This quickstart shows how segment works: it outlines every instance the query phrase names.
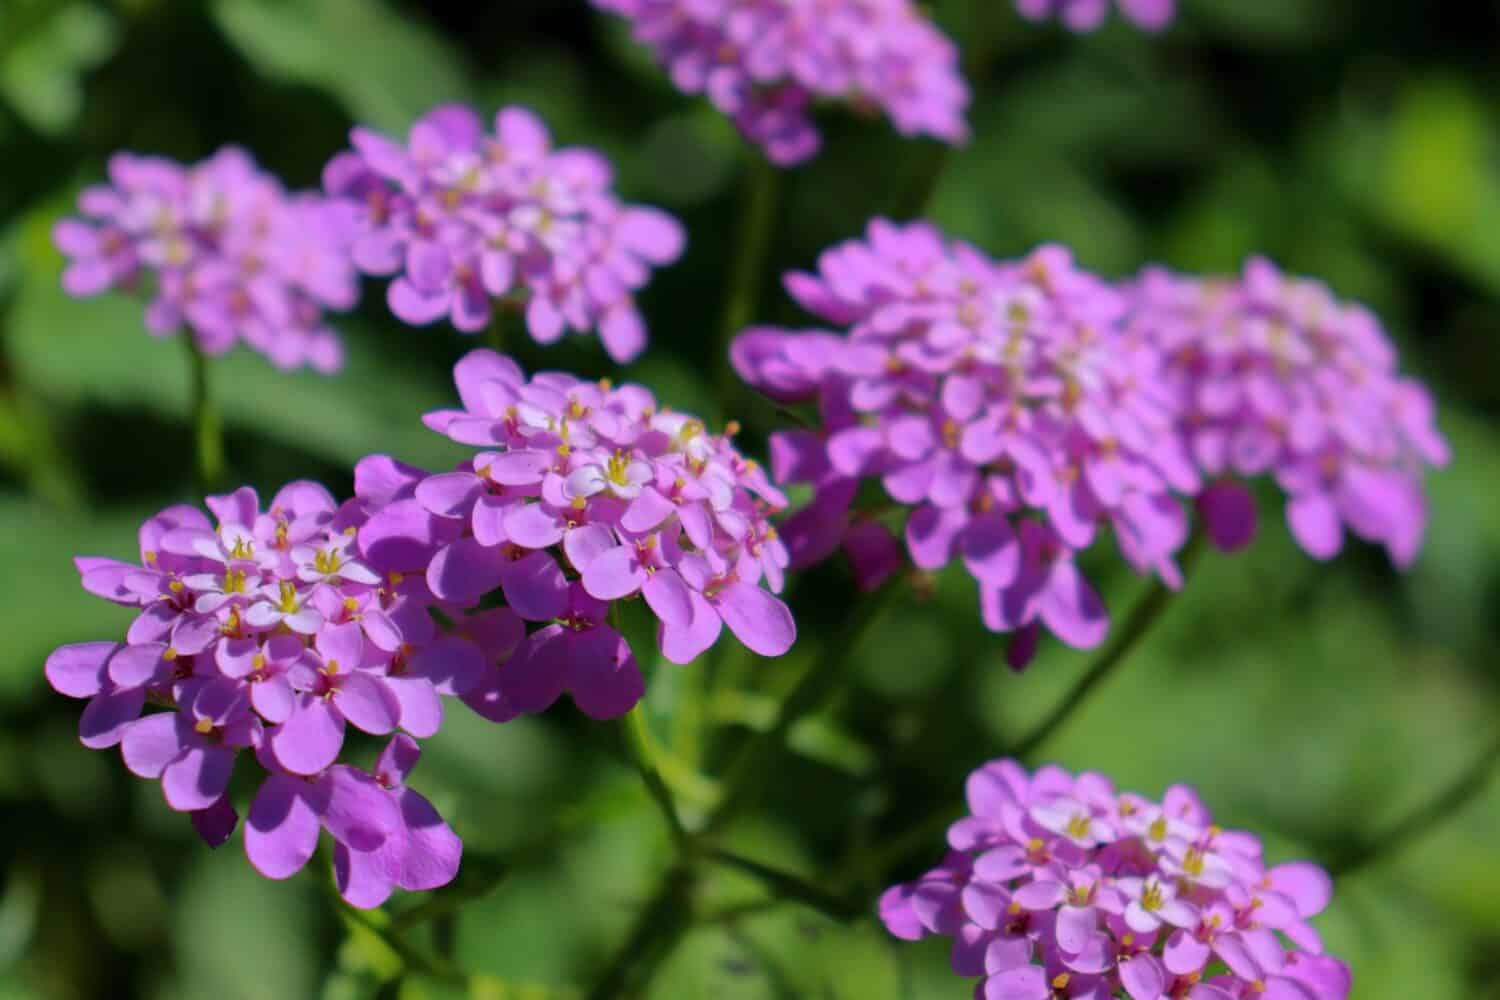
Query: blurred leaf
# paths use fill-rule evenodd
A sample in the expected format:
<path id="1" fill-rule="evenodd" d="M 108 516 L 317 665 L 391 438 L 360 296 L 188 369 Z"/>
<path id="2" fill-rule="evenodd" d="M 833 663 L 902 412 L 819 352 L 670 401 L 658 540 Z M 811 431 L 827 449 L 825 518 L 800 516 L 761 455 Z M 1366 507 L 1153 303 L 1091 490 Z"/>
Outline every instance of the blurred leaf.
<path id="1" fill-rule="evenodd" d="M 46 133 L 60 133 L 73 123 L 82 107 L 83 95 L 80 76 L 109 56 L 116 46 L 117 32 L 113 15 L 91 3 L 10 0 L 16 7 L 0 6 L 0 94 L 31 127 Z"/>
<path id="2" fill-rule="evenodd" d="M 442 36 L 379 0 L 313 0 L 299 5 L 278 0 L 214 0 L 213 11 L 228 39 L 267 76 L 313 85 L 329 92 L 360 122 L 389 132 L 403 131 L 415 117 L 437 103 L 469 100 L 472 95 L 460 55 Z"/>

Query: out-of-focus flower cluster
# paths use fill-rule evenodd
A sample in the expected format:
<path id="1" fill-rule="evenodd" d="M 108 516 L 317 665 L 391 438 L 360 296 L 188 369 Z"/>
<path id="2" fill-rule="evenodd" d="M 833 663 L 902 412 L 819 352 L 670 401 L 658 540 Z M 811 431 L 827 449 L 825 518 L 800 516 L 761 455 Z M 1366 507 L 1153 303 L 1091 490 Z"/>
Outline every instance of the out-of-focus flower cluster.
<path id="1" fill-rule="evenodd" d="M 307 365 L 327 374 L 341 367 L 344 353 L 337 335 L 323 324 L 324 309 L 347 310 L 355 304 L 359 289 L 339 214 L 315 193 L 289 193 L 240 149 L 227 147 L 201 163 L 187 167 L 164 158 L 118 153 L 109 162 L 109 184 L 86 189 L 79 198 L 80 218 L 62 220 L 55 229 L 55 242 L 69 259 L 62 281 L 67 293 L 86 298 L 112 289 L 139 290 L 151 296 L 145 315 L 147 330 L 161 337 L 187 328 L 205 353 L 218 355 L 243 342 L 283 369 Z"/>
<path id="2" fill-rule="evenodd" d="M 268 878 L 287 878 L 309 861 L 322 828 L 333 837 L 336 880 L 344 896 L 356 906 L 377 906 L 396 888 L 429 889 L 450 881 L 458 867 L 462 844 L 425 798 L 404 784 L 420 753 L 414 740 L 435 734 L 443 718 L 442 696 L 465 693 L 520 641 L 524 629 L 506 609 L 449 618 L 452 630 L 439 629 L 428 609 L 436 605 L 421 576 L 404 577 L 357 538 L 374 505 L 366 498 L 338 505 L 324 488 L 299 481 L 280 490 L 265 511 L 251 488 L 207 500 L 215 521 L 193 506 L 169 507 L 141 526 L 139 564 L 100 558 L 77 559 L 85 590 L 116 603 L 141 609 L 121 642 L 90 642 L 60 647 L 45 664 L 51 686 L 67 696 L 89 699 L 79 726 L 84 745 L 98 749 L 120 745 L 126 766 L 138 776 L 160 780 L 169 807 L 189 814 L 202 837 L 215 847 L 229 838 L 239 819 L 226 790 L 243 752 L 266 774 L 245 817 L 245 847 L 252 864 Z M 394 734 L 371 773 L 340 761 L 348 726 L 375 735 Z M 363 479 L 380 481 L 381 462 L 365 464 Z"/>
<path id="3" fill-rule="evenodd" d="M 1284 276 L 1272 263 L 1259 258 L 1249 261 L 1237 279 L 1198 279 L 1150 269 L 1129 288 L 1131 337 L 1154 348 L 1165 360 L 1160 376 L 1177 400 L 1184 446 L 1211 484 L 1198 499 L 1205 524 L 1223 548 L 1246 544 L 1255 533 L 1255 504 L 1238 480 L 1269 474 L 1287 494 L 1286 517 L 1301 548 L 1322 560 L 1340 551 L 1345 528 L 1360 538 L 1383 545 L 1396 565 L 1407 566 L 1419 551 L 1427 518 L 1421 477 L 1427 468 L 1447 464 L 1450 450 L 1435 425 L 1433 400 L 1419 383 L 1398 373 L 1396 352 L 1376 317 L 1363 306 L 1339 302 L 1322 283 Z"/>
<path id="4" fill-rule="evenodd" d="M 646 345 L 646 330 L 633 296 L 648 280 L 653 267 L 673 262 L 682 252 L 685 237 L 678 222 L 656 209 L 621 204 L 612 189 L 613 171 L 601 154 L 582 148 L 554 149 L 547 129 L 533 113 L 518 107 L 503 108 L 496 117 L 492 134 L 469 108 L 444 105 L 418 119 L 404 145 L 362 127 L 351 132 L 352 150 L 337 155 L 324 170 L 325 190 L 342 208 L 353 234 L 352 259 L 365 274 L 395 276 L 387 291 L 392 313 L 409 324 L 424 325 L 447 317 L 460 332 L 475 333 L 489 325 L 496 309 L 524 310 L 526 327 L 538 343 L 552 344 L 569 331 L 597 331 L 610 357 L 622 363 L 634 359 Z"/>
<path id="5" fill-rule="evenodd" d="M 1077 32 L 1088 32 L 1099 28 L 1109 16 L 1112 0 L 1016 0 L 1016 8 L 1023 17 L 1036 22 L 1057 17 L 1070 30 Z M 1149 31 L 1160 31 L 1170 24 L 1176 13 L 1176 0 L 1113 0 L 1122 15 L 1140 28 Z"/>
<path id="6" fill-rule="evenodd" d="M 689 94 L 703 94 L 777 165 L 793 165 L 815 156 L 821 143 L 811 117 L 811 104 L 819 98 L 881 108 L 903 135 L 930 135 L 955 144 L 966 140 L 969 132 L 963 117 L 970 93 L 959 73 L 958 48 L 907 0 L 594 0 L 595 5 L 630 20 L 635 39 L 650 48 L 678 88 Z"/>
<path id="7" fill-rule="evenodd" d="M 1333 887 L 1325 871 L 1307 862 L 1267 867 L 1258 838 L 1250 833 L 1219 828 L 1193 790 L 1175 785 L 1160 802 L 1116 790 L 1106 777 L 1045 766 L 1033 775 L 1011 760 L 988 763 L 968 777 L 969 814 L 948 830 L 950 851 L 940 866 L 911 883 L 892 887 L 880 898 L 880 916 L 893 935 L 912 940 L 935 934 L 953 937 L 952 965 L 959 975 L 983 977 L 974 995 L 982 1000 L 1046 1000 L 1127 996 L 1133 1000 L 1345 1000 L 1350 989 L 1350 971 L 1324 952 L 1320 937 L 1309 921 L 1328 905 Z"/>
<path id="8" fill-rule="evenodd" d="M 1174 556 L 1188 536 L 1188 517 L 1171 492 L 1195 493 L 1199 479 L 1176 431 L 1171 397 L 1158 377 L 1160 357 L 1148 342 L 1126 341 L 1121 332 L 1126 300 L 1115 288 L 1075 267 L 1065 249 L 1045 246 L 1019 262 L 998 262 L 924 224 L 900 226 L 876 220 L 864 240 L 849 241 L 822 254 L 817 274 L 791 273 L 785 284 L 799 303 L 845 333 L 751 329 L 737 338 L 732 351 L 734 366 L 750 384 L 782 402 L 818 400 L 823 427 L 777 432 L 771 441 L 773 473 L 778 481 L 815 483 L 815 498 L 782 527 L 797 568 L 816 563 L 844 542 L 865 585 L 874 585 L 901 562 L 901 552 L 881 522 L 853 508 L 861 481 L 877 480 L 904 519 L 905 550 L 918 568 L 935 571 L 958 557 L 978 583 L 984 622 L 994 631 L 1022 630 L 1011 650 L 1017 664 L 1028 659 L 1041 623 L 1074 647 L 1092 647 L 1105 636 L 1108 619 L 1104 606 L 1073 560 L 1108 527 L 1129 564 L 1176 587 L 1181 577 Z"/>
<path id="9" fill-rule="evenodd" d="M 796 632 L 790 612 L 778 597 L 788 556 L 769 519 L 786 501 L 758 466 L 740 455 L 727 434 L 712 434 L 700 419 L 663 408 L 643 387 L 583 381 L 563 373 L 542 373 L 528 379 L 512 360 L 489 350 L 473 350 L 454 371 L 463 409 L 431 413 L 425 422 L 454 440 L 484 449 L 456 470 L 402 485 L 390 504 L 362 530 L 362 541 L 404 551 L 402 568 L 425 572 L 426 585 L 446 606 L 473 607 L 499 594 L 519 618 L 538 624 L 508 661 L 465 698 L 477 711 L 497 721 L 544 710 L 566 690 L 589 716 L 607 719 L 627 712 L 643 695 L 642 677 L 630 647 L 611 622 L 611 603 L 640 595 L 657 620 L 660 650 L 672 663 L 689 663 L 718 639 L 723 625 L 756 654 L 778 656 L 791 646 Z"/>

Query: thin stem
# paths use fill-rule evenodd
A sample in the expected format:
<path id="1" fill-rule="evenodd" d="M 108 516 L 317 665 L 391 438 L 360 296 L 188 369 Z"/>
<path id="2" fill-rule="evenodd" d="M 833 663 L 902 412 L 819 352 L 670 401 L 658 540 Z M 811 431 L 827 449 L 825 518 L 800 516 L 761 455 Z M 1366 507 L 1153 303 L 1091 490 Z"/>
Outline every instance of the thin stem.
<path id="1" fill-rule="evenodd" d="M 852 919 L 862 914 L 861 907 L 814 884 L 801 877 L 723 848 L 711 847 L 704 854 L 708 859 L 739 870 L 764 883 L 780 898 L 798 901 L 840 922 Z"/>
<path id="2" fill-rule="evenodd" d="M 505 353 L 505 335 L 506 307 L 502 304 L 498 304 L 493 308 L 491 320 L 486 326 L 483 334 L 485 346 L 501 354 Z"/>
<path id="3" fill-rule="evenodd" d="M 639 703 L 622 720 L 625 741 L 645 786 L 665 819 L 675 847 L 681 853 L 686 852 L 690 846 L 688 834 L 683 826 L 673 801 L 671 793 L 662 777 L 657 760 L 656 745 L 642 707 Z"/>
<path id="4" fill-rule="evenodd" d="M 740 217 L 730 268 L 727 299 L 723 316 L 720 347 L 718 354 L 721 399 L 728 402 L 737 385 L 736 377 L 728 362 L 730 341 L 754 318 L 779 199 L 780 178 L 776 169 L 758 151 L 747 149 Z"/>
<path id="5" fill-rule="evenodd" d="M 906 588 L 899 578 L 887 582 L 878 593 L 860 601 L 782 702 L 774 723 L 763 731 L 751 736 L 731 765 L 723 782 L 723 797 L 705 824 L 705 832 L 718 831 L 759 797 L 770 769 L 792 725 L 805 716 L 817 710 L 833 692 L 852 658 L 861 637 Z"/>
<path id="6" fill-rule="evenodd" d="M 1125 662 L 1169 605 L 1175 593 L 1158 579 L 1150 584 L 1147 592 L 1132 608 L 1122 626 L 1112 630 L 1110 640 L 1087 670 L 1054 708 L 1024 736 L 1007 750 L 1007 755 L 1020 759 L 1027 758 L 1060 729 L 1096 688 L 1118 667 Z M 1190 570 L 1201 547 L 1201 535 L 1195 534 L 1184 550 L 1182 558 L 1184 572 Z"/>
<path id="7" fill-rule="evenodd" d="M 587 996 L 589 1000 L 623 1000 L 643 986 L 691 925 L 691 900 L 693 877 L 689 869 L 679 864 L 670 869 L 655 896 L 642 908 L 626 941 Z"/>
<path id="8" fill-rule="evenodd" d="M 406 971 L 418 973 L 462 989 L 468 988 L 469 976 L 465 972 L 442 960 L 427 955 L 405 940 L 395 931 L 384 913 L 378 910 L 366 911 L 350 906 L 340 897 L 331 878 L 324 877 L 319 879 L 337 914 L 347 924 L 361 928 L 373 935 L 400 958 Z M 326 857 L 320 849 L 319 859 Z"/>
<path id="9" fill-rule="evenodd" d="M 200 493 L 207 494 L 221 487 L 224 477 L 225 464 L 221 420 L 212 400 L 207 359 L 190 331 L 181 335 L 187 351 L 189 362 L 191 409 L 195 440 L 197 482 Z"/>
<path id="10" fill-rule="evenodd" d="M 1433 798 L 1412 811 L 1380 834 L 1355 848 L 1328 866 L 1331 876 L 1345 876 L 1397 852 L 1410 842 L 1437 827 L 1477 798 L 1486 788 L 1500 759 L 1500 722 L 1496 722 L 1494 733 L 1484 750 L 1448 785 Z"/>

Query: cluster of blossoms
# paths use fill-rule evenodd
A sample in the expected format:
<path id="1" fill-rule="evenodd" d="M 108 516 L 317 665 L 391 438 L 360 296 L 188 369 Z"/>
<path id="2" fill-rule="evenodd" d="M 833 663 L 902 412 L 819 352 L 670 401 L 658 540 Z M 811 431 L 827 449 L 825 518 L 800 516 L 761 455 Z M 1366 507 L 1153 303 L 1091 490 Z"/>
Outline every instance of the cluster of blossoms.
<path id="1" fill-rule="evenodd" d="M 562 373 L 540 373 L 529 380 L 512 360 L 489 350 L 475 350 L 459 362 L 454 372 L 463 409 L 429 413 L 426 423 L 456 441 L 485 449 L 454 471 L 402 481 L 388 496 L 389 504 L 364 531 L 379 530 L 384 544 L 402 549 L 405 568 L 425 571 L 426 586 L 447 606 L 468 609 L 498 593 L 519 619 L 540 624 L 506 662 L 465 697 L 473 708 L 496 722 L 545 709 L 566 690 L 584 713 L 607 719 L 629 711 L 644 694 L 642 678 L 631 648 L 611 623 L 610 604 L 639 594 L 657 620 L 660 651 L 673 663 L 689 663 L 718 639 L 723 625 L 758 655 L 779 656 L 791 646 L 796 632 L 790 612 L 778 597 L 788 556 L 769 519 L 786 501 L 758 466 L 742 457 L 726 435 L 711 435 L 699 419 L 669 411 L 640 386 L 583 381 Z"/>
<path id="2" fill-rule="evenodd" d="M 143 290 L 152 295 L 145 317 L 147 330 L 162 337 L 187 328 L 205 354 L 222 354 L 242 342 L 283 369 L 307 365 L 328 374 L 342 367 L 342 344 L 322 320 L 324 309 L 347 310 L 355 304 L 359 290 L 340 214 L 316 193 L 288 193 L 275 178 L 260 170 L 244 151 L 229 146 L 202 163 L 187 167 L 159 157 L 117 154 L 109 160 L 109 184 L 85 189 L 78 202 L 82 218 L 62 220 L 55 229 L 55 242 L 70 260 L 63 275 L 63 289 L 77 297 L 93 296 L 111 289 Z"/>
<path id="3" fill-rule="evenodd" d="M 1077 32 L 1090 32 L 1100 27 L 1109 16 L 1112 0 L 1016 0 L 1017 11 L 1026 19 L 1036 21 L 1059 18 L 1068 29 Z M 1175 16 L 1176 0 L 1114 0 L 1122 15 L 1144 31 L 1159 31 L 1165 28 Z"/>
<path id="4" fill-rule="evenodd" d="M 285 878 L 304 867 L 324 828 L 335 842 L 334 863 L 339 889 L 354 906 L 377 906 L 398 886 L 412 891 L 445 885 L 457 871 L 462 844 L 425 798 L 404 784 L 420 753 L 414 739 L 435 734 L 444 715 L 441 696 L 465 694 L 520 641 L 524 626 L 505 608 L 464 619 L 450 635 L 440 631 L 429 611 L 436 603 L 421 579 L 389 570 L 379 527 L 367 532 L 376 503 L 362 497 L 339 506 L 321 485 L 300 481 L 281 489 L 264 512 L 251 488 L 207 500 L 216 522 L 195 507 L 172 506 L 145 522 L 140 532 L 140 564 L 91 557 L 76 560 L 85 590 L 116 603 L 140 609 L 122 642 L 90 642 L 60 647 L 46 662 L 46 676 L 60 694 L 89 700 L 79 723 L 82 742 L 93 749 L 120 746 L 126 767 L 139 776 L 160 780 L 169 807 L 188 813 L 201 836 L 214 847 L 228 839 L 239 819 L 226 790 L 243 750 L 265 774 L 246 817 L 244 841 L 249 860 L 265 877 Z M 339 761 L 348 725 L 374 735 L 394 734 L 371 773 Z M 367 459 L 359 475 L 365 495 L 374 496 L 399 473 Z"/>
<path id="5" fill-rule="evenodd" d="M 325 168 L 324 185 L 352 232 L 352 260 L 365 274 L 396 276 L 387 289 L 390 308 L 401 320 L 419 326 L 447 318 L 460 332 L 475 333 L 488 325 L 496 308 L 524 309 L 527 328 L 538 343 L 553 344 L 569 329 L 584 333 L 596 329 L 610 357 L 625 364 L 645 347 L 646 331 L 632 295 L 648 281 L 652 267 L 672 263 L 681 253 L 685 237 L 677 221 L 653 208 L 622 205 L 612 190 L 612 168 L 602 156 L 587 149 L 554 149 L 547 128 L 533 113 L 515 106 L 500 110 L 490 134 L 473 110 L 443 105 L 415 122 L 404 145 L 362 127 L 351 132 L 352 151 L 341 152 Z"/>
<path id="6" fill-rule="evenodd" d="M 773 472 L 778 481 L 815 483 L 814 499 L 782 526 L 796 568 L 816 563 L 844 543 L 865 586 L 874 585 L 900 561 L 900 551 L 882 523 L 852 509 L 861 480 L 877 479 L 904 518 L 905 547 L 916 567 L 934 571 L 959 557 L 979 584 L 983 620 L 994 631 L 1020 631 L 1010 651 L 1016 665 L 1028 659 L 1042 624 L 1070 645 L 1087 648 L 1100 643 L 1107 629 L 1107 611 L 1073 560 L 1107 526 L 1130 565 L 1176 586 L 1181 580 L 1174 554 L 1188 539 L 1188 517 L 1172 492 L 1195 493 L 1200 479 L 1176 432 L 1172 400 L 1156 376 L 1161 360 L 1150 344 L 1122 336 L 1126 301 L 1117 289 L 1075 267 L 1065 249 L 1045 246 L 1019 262 L 998 262 L 922 223 L 901 227 L 877 219 L 865 240 L 849 241 L 822 254 L 817 274 L 791 273 L 785 284 L 800 304 L 847 333 L 748 329 L 733 344 L 732 363 L 750 384 L 781 402 L 818 400 L 823 428 L 777 432 L 770 441 Z"/>
<path id="7" fill-rule="evenodd" d="M 1321 283 L 1284 276 L 1267 260 L 1251 259 L 1237 279 L 1197 279 L 1153 268 L 1131 286 L 1130 337 L 1153 348 L 1164 360 L 1159 377 L 1176 399 L 1184 445 L 1210 484 L 1199 498 L 1199 510 L 1214 539 L 1226 548 L 1247 544 L 1255 532 L 1254 502 L 1237 478 L 1270 474 L 1287 495 L 1286 517 L 1296 541 L 1312 556 L 1327 560 L 1341 549 L 1344 527 L 1360 538 L 1383 545 L 1396 565 L 1408 566 L 1420 548 L 1427 516 L 1421 478 L 1426 467 L 1446 465 L 1450 451 L 1435 426 L 1433 400 L 1419 383 L 1398 374 L 1396 353 L 1375 316 L 1362 306 L 1342 303 Z"/>
<path id="8" fill-rule="evenodd" d="M 960 75 L 957 47 L 906 0 L 593 0 L 596 6 L 630 20 L 635 38 L 650 49 L 681 91 L 704 95 L 777 165 L 793 165 L 815 156 L 821 139 L 810 117 L 812 101 L 822 98 L 882 108 L 902 135 L 927 134 L 955 144 L 968 139 L 964 113 L 970 94 Z"/>
<path id="9" fill-rule="evenodd" d="M 968 815 L 948 829 L 949 852 L 940 866 L 911 883 L 892 887 L 880 899 L 880 915 L 891 934 L 912 941 L 935 933 L 953 937 L 952 965 L 960 975 L 984 977 L 974 993 L 981 1000 L 1103 1000 L 1123 995 L 1135 1000 L 1346 1000 L 1351 976 L 1342 962 L 1323 954 L 1322 940 L 1308 921 L 1327 907 L 1332 885 L 1325 871 L 1307 862 L 1266 867 L 1259 840 L 1251 833 L 1221 829 L 1191 789 L 1170 787 L 1161 803 L 1115 789 L 1106 777 L 1045 766 L 1032 775 L 1011 760 L 985 764 L 967 779 Z"/>

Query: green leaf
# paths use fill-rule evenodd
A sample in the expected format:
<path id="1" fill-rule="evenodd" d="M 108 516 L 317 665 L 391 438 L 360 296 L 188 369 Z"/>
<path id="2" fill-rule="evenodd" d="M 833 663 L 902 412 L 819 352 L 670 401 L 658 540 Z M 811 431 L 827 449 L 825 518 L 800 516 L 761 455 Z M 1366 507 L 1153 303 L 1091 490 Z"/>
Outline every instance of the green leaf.
<path id="1" fill-rule="evenodd" d="M 74 123 L 83 105 L 82 75 L 113 53 L 117 40 L 116 22 L 110 13 L 92 4 L 80 2 L 49 4 L 19 2 L 12 12 L 0 8 L 0 95 L 25 121 L 40 132 L 60 134 Z"/>
<path id="2" fill-rule="evenodd" d="M 421 23 L 376 0 L 313 0 L 297 4 L 268 0 L 216 0 L 212 12 L 226 36 L 258 70 L 271 77 L 315 86 L 333 95 L 358 121 L 387 131 L 402 130 L 423 111 L 441 102 L 469 100 L 472 88 L 458 52 L 440 35 Z"/>

